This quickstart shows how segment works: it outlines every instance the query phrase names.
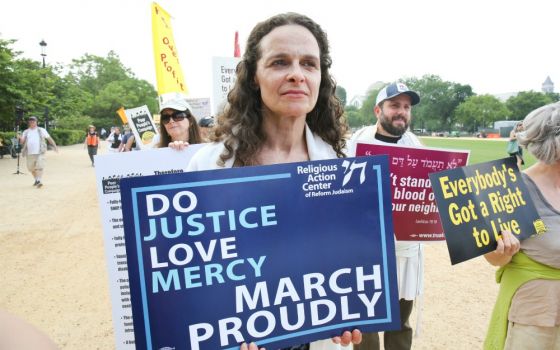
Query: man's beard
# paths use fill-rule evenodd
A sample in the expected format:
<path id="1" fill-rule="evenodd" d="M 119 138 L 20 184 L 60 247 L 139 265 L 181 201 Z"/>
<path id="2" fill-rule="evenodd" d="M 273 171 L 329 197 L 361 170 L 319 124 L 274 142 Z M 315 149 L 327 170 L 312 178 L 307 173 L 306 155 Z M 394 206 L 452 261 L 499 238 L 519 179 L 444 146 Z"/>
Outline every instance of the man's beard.
<path id="1" fill-rule="evenodd" d="M 407 119 L 403 116 L 398 115 L 391 118 L 385 116 L 382 111 L 381 114 L 379 118 L 379 121 L 384 130 L 390 134 L 396 137 L 402 136 L 406 131 L 407 130 L 409 125 Z M 401 119 L 405 122 L 404 126 L 401 126 L 397 127 L 393 126 L 392 121 L 396 119 Z"/>

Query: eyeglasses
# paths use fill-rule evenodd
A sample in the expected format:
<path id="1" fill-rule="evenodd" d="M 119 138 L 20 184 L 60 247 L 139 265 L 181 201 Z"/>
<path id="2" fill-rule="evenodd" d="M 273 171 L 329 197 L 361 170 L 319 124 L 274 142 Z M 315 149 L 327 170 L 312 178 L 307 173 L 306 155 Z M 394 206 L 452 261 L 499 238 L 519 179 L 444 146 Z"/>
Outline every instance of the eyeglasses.
<path id="1" fill-rule="evenodd" d="M 168 124 L 173 118 L 173 121 L 178 122 L 183 120 L 188 117 L 187 113 L 183 111 L 175 111 L 177 112 L 162 114 L 161 117 L 161 121 L 164 125 Z"/>

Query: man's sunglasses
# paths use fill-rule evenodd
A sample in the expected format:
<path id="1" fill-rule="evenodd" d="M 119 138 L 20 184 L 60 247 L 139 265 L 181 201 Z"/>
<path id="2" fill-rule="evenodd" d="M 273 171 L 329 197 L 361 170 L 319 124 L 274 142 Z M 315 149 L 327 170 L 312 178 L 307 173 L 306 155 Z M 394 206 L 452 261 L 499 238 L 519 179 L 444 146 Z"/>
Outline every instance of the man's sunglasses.
<path id="1" fill-rule="evenodd" d="M 169 123 L 172 118 L 175 122 L 177 122 L 181 121 L 188 117 L 188 114 L 184 111 L 175 111 L 177 112 L 162 114 L 161 117 L 161 122 L 165 125 Z"/>

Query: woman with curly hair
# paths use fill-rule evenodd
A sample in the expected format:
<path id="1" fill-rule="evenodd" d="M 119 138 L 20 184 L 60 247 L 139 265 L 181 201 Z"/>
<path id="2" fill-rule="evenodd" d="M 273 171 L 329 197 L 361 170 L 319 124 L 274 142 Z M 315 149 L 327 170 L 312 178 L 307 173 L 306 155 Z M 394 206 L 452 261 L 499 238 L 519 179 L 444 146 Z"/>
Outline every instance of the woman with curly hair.
<path id="1" fill-rule="evenodd" d="M 243 58 L 237 68 L 237 79 L 235 85 L 228 95 L 228 104 L 218 121 L 213 139 L 214 144 L 202 150 L 191 163 L 198 170 L 224 167 L 260 165 L 344 157 L 346 124 L 342 121 L 343 109 L 335 94 L 336 83 L 329 73 L 331 62 L 327 37 L 321 27 L 306 16 L 292 13 L 278 15 L 258 24 L 250 34 Z"/>
<path id="2" fill-rule="evenodd" d="M 327 37 L 321 27 L 308 17 L 294 13 L 285 13 L 270 18 L 256 25 L 248 39 L 245 53 L 237 68 L 237 79 L 235 85 L 228 95 L 228 104 L 218 119 L 212 144 L 207 145 L 194 155 L 188 167 L 191 171 L 318 160 L 344 157 L 346 124 L 342 121 L 343 109 L 335 94 L 336 83 L 329 73 L 331 62 Z M 318 350 L 338 349 L 341 344 L 360 343 L 362 334 L 357 330 L 329 340 L 300 345 L 290 348 Z M 257 349 L 256 344 L 242 344 L 241 349 Z"/>

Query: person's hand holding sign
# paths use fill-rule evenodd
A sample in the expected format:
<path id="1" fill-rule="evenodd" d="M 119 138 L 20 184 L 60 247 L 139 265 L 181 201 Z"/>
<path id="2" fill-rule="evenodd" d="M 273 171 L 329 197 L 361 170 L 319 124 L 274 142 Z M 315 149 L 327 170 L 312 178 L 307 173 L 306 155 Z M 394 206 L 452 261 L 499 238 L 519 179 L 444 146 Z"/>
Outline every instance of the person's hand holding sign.
<path id="1" fill-rule="evenodd" d="M 189 146 L 189 142 L 183 141 L 173 141 L 169 143 L 168 146 L 169 147 L 175 150 L 180 151 L 185 149 Z"/>
<path id="2" fill-rule="evenodd" d="M 245 343 L 243 343 L 240 348 L 240 350 L 265 350 L 265 348 L 258 348 L 258 347 L 255 343 L 251 343 L 248 345 Z"/>
<path id="3" fill-rule="evenodd" d="M 362 332 L 356 329 L 351 332 L 346 331 L 340 336 L 333 337 L 332 340 L 335 344 L 340 344 L 344 346 L 351 344 L 357 344 L 361 343 L 362 339 Z M 255 343 L 251 343 L 248 345 L 245 343 L 243 343 L 240 348 L 240 350 L 267 350 L 264 348 L 259 348 Z"/>
<path id="4" fill-rule="evenodd" d="M 509 231 L 505 230 L 501 232 L 501 237 L 497 241 L 497 247 L 495 251 L 485 254 L 484 256 L 489 263 L 495 266 L 503 266 L 510 262 L 513 256 L 519 251 L 520 247 L 520 241 Z"/>
<path id="5" fill-rule="evenodd" d="M 350 344 L 360 344 L 362 340 L 362 334 L 360 330 L 354 329 L 352 332 L 346 331 L 342 334 L 342 336 L 333 337 L 332 339 L 334 343 L 339 344 L 346 346 Z"/>

